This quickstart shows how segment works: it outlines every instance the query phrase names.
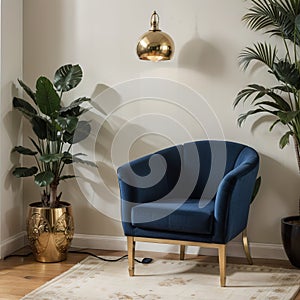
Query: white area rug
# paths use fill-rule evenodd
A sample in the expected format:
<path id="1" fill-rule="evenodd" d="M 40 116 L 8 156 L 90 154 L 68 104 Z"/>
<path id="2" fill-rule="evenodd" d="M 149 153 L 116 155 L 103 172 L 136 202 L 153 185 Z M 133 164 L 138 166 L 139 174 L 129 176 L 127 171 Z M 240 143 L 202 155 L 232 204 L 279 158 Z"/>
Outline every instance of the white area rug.
<path id="1" fill-rule="evenodd" d="M 179 261 L 169 260 L 156 260 L 148 265 L 135 264 L 135 277 L 129 277 L 127 270 L 127 260 L 116 262 L 104 262 L 92 257 L 88 257 L 67 271 L 21 299 L 65 299 L 134 300 L 159 300 L 164 299 L 175 300 L 197 299 L 206 300 L 231 299 L 244 300 L 250 299 L 255 300 L 282 300 L 293 299 L 299 289 L 300 281 L 300 272 L 296 270 L 279 269 L 267 267 L 227 264 L 227 285 L 224 289 L 219 286 L 219 271 L 218 264 L 198 262 L 194 260 Z"/>

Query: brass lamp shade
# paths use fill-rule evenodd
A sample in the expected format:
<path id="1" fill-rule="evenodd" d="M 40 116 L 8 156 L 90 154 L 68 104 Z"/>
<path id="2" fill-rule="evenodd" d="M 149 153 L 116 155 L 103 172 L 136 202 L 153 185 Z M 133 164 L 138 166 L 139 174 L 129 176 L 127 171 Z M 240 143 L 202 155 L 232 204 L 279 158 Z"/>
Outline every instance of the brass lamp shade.
<path id="1" fill-rule="evenodd" d="M 167 34 L 163 32 L 159 29 L 159 19 L 158 15 L 155 10 L 151 17 L 151 29 L 142 36 L 139 41 L 137 47 L 137 54 L 141 60 L 148 60 L 156 62 L 158 61 L 169 60 L 171 59 L 174 53 L 174 43 L 171 37 Z"/>

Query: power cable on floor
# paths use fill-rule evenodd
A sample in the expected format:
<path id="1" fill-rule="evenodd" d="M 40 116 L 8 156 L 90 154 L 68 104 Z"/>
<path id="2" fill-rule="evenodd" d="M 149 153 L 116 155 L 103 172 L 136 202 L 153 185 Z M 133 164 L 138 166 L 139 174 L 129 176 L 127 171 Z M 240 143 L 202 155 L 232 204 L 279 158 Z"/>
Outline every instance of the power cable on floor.
<path id="1" fill-rule="evenodd" d="M 128 255 L 124 255 L 118 258 L 114 259 L 112 259 L 104 258 L 93 253 L 87 251 L 75 250 L 71 250 L 67 252 L 70 253 L 84 254 L 89 255 L 101 260 L 108 262 L 117 262 L 128 257 Z M 5 256 L 3 259 L 4 260 L 10 257 L 27 257 L 31 255 L 33 253 L 31 252 L 30 252 L 26 254 L 13 254 Z M 151 258 L 146 257 L 141 260 L 135 259 L 136 262 L 143 264 L 148 264 L 152 262 L 154 260 Z"/>

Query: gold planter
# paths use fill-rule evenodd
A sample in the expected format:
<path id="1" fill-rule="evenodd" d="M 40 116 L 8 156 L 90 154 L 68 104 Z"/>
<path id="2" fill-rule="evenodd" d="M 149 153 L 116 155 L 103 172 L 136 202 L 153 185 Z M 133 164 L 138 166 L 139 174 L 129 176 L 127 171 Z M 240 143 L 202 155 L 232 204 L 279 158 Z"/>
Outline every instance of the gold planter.
<path id="1" fill-rule="evenodd" d="M 55 208 L 42 207 L 41 203 L 37 202 L 29 205 L 27 221 L 27 234 L 30 246 L 33 252 L 35 259 L 40 262 L 57 262 L 65 260 L 67 256 L 67 251 L 70 246 L 74 232 L 74 225 L 71 205 L 66 202 L 61 202 L 61 207 Z"/>

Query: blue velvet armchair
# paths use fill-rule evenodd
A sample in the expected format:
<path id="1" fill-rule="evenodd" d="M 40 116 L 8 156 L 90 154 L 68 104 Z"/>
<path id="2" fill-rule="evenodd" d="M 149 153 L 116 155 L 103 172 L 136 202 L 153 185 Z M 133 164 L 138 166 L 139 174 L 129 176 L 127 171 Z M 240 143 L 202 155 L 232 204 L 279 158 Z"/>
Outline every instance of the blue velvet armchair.
<path id="1" fill-rule="evenodd" d="M 140 158 L 118 167 L 118 177 L 120 190 L 122 222 L 124 233 L 127 237 L 128 249 L 129 275 L 134 276 L 134 265 L 135 245 L 137 241 L 143 242 L 166 243 L 180 245 L 180 259 L 184 259 L 185 246 L 189 245 L 218 248 L 220 274 L 220 286 L 226 286 L 226 244 L 239 234 L 243 232 L 243 245 L 248 261 L 252 264 L 246 232 L 249 208 L 259 166 L 259 157 L 256 151 L 251 147 L 234 142 L 210 140 L 203 140 L 174 146 Z"/>

